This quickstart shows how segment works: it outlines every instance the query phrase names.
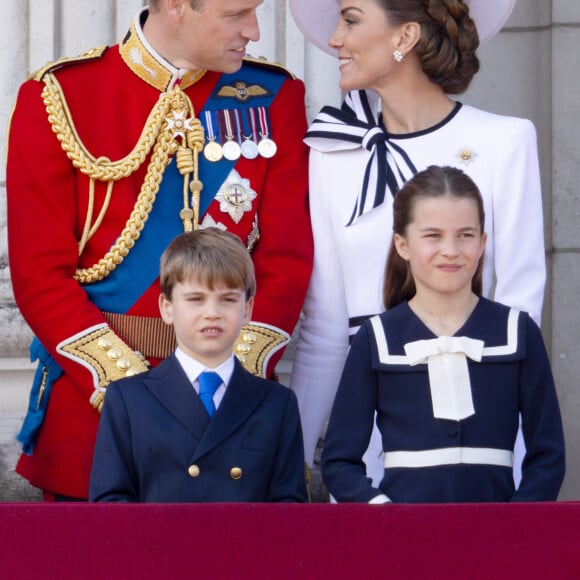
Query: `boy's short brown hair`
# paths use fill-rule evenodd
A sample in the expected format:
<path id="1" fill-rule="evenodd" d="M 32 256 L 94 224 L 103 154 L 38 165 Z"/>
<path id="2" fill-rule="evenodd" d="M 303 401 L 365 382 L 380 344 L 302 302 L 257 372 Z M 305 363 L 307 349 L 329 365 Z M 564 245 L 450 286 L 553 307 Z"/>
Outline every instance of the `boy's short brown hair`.
<path id="1" fill-rule="evenodd" d="M 244 289 L 247 301 L 255 295 L 256 289 L 254 267 L 249 253 L 237 236 L 214 227 L 181 234 L 172 241 L 162 255 L 160 269 L 160 283 L 162 292 L 170 301 L 174 285 L 193 278 L 204 284 L 211 290 L 222 285 L 229 289 Z"/>

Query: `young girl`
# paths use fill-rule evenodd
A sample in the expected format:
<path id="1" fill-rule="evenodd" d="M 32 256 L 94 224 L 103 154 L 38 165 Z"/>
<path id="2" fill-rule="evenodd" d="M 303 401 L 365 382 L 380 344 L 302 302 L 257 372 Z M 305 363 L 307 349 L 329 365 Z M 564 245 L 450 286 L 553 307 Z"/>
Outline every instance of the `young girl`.
<path id="1" fill-rule="evenodd" d="M 407 182 L 394 198 L 394 233 L 385 273 L 384 304 L 388 310 L 364 323 L 351 346 L 334 403 L 322 458 L 322 474 L 328 490 L 340 502 L 459 502 L 556 500 L 564 474 L 564 445 L 561 419 L 549 362 L 539 329 L 527 314 L 481 297 L 483 257 L 485 245 L 483 202 L 476 184 L 457 168 L 430 166 Z M 362 460 L 371 435 L 375 411 L 384 451 L 384 476 L 378 488 L 373 487 Z M 520 412 L 522 417 L 526 450 L 521 483 L 516 491 L 512 475 L 513 450 Z"/>

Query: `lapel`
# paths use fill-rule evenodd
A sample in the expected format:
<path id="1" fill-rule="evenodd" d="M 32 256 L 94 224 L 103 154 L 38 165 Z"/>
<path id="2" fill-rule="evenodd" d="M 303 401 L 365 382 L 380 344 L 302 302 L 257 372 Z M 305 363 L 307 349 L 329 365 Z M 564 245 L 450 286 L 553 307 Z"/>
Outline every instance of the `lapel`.
<path id="1" fill-rule="evenodd" d="M 236 358 L 234 371 L 226 392 L 195 453 L 195 458 L 200 457 L 217 446 L 238 429 L 261 404 L 268 391 L 267 383 L 261 379 L 257 378 L 243 368 L 240 362 Z"/>
<path id="2" fill-rule="evenodd" d="M 150 371 L 144 380 L 144 384 L 166 409 L 198 440 L 202 439 L 210 421 L 207 412 L 184 371 L 173 353 L 159 365 Z"/>

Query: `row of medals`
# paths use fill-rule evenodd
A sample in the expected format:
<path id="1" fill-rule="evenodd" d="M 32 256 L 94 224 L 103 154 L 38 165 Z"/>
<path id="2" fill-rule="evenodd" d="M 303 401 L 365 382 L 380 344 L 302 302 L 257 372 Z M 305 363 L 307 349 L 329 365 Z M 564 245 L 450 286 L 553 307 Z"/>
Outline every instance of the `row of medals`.
<path id="1" fill-rule="evenodd" d="M 224 158 L 230 161 L 235 161 L 242 157 L 250 160 L 260 156 L 267 159 L 273 158 L 277 151 L 277 146 L 275 142 L 267 136 L 262 136 L 258 144 L 250 137 L 246 137 L 241 144 L 234 139 L 228 139 L 225 143 L 221 144 L 212 139 L 204 146 L 204 155 L 207 160 L 213 162 L 217 162 Z"/>

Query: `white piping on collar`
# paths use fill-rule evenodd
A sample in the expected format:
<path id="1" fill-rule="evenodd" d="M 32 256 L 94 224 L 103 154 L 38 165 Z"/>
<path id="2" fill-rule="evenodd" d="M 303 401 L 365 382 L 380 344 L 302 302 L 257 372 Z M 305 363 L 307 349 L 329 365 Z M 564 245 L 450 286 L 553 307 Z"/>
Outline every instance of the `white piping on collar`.
<path id="1" fill-rule="evenodd" d="M 485 347 L 483 351 L 483 356 L 505 356 L 513 354 L 517 351 L 518 345 L 518 322 L 520 311 L 510 307 L 507 324 L 507 340 L 506 344 L 492 347 Z M 387 340 L 383 326 L 378 315 L 371 318 L 370 321 L 377 345 L 380 364 L 395 365 L 409 365 L 406 355 L 390 355 Z"/>
<path id="2" fill-rule="evenodd" d="M 169 71 L 172 75 L 171 80 L 166 89 L 168 91 L 173 88 L 176 83 L 183 78 L 183 76 L 188 72 L 188 69 L 179 69 L 174 66 L 156 51 L 148 41 L 145 36 L 141 24 L 141 19 L 144 12 L 148 11 L 148 7 L 146 6 L 140 9 L 135 19 L 135 29 L 140 41 L 149 53 L 161 66 Z"/>

